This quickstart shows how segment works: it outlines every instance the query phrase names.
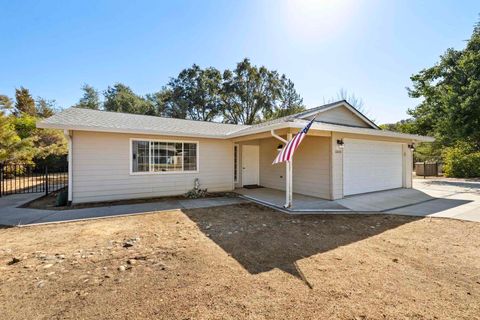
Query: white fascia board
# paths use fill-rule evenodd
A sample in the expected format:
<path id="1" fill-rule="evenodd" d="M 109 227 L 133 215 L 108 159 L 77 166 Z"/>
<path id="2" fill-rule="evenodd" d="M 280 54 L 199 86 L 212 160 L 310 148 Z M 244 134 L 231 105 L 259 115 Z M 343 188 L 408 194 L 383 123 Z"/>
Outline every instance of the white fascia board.
<path id="1" fill-rule="evenodd" d="M 101 132 L 118 133 L 138 134 L 149 135 L 171 136 L 184 137 L 212 138 L 213 139 L 228 139 L 227 135 L 209 135 L 203 134 L 185 133 L 179 132 L 157 131 L 152 130 L 130 129 L 120 129 L 100 127 L 92 127 L 88 126 L 51 124 L 42 122 L 37 123 L 37 128 L 57 129 L 77 131 Z"/>
<path id="2" fill-rule="evenodd" d="M 423 136 L 412 134 L 408 134 L 390 131 L 374 129 L 343 126 L 339 126 L 335 125 L 320 123 L 314 123 L 311 128 L 316 130 L 331 131 L 335 132 L 350 133 L 365 135 L 378 136 L 396 138 L 406 139 L 418 142 L 432 142 L 436 140 L 433 137 Z M 303 123 L 297 123 L 297 128 L 304 128 L 306 121 Z"/>
<path id="3" fill-rule="evenodd" d="M 287 128 L 291 127 L 292 122 L 280 122 L 282 123 L 278 123 L 270 125 L 260 127 L 256 129 L 250 130 L 248 132 L 244 132 L 235 131 L 231 132 L 226 135 L 226 138 L 232 138 L 244 136 L 259 133 L 268 132 L 272 130 Z M 292 127 L 296 128 L 296 125 Z M 243 131 L 244 129 L 239 130 Z"/>

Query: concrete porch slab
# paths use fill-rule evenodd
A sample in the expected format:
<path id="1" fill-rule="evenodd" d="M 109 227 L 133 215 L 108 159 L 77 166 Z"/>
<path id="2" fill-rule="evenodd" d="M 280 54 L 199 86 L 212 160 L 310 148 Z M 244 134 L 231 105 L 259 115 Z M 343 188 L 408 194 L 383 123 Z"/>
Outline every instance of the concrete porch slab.
<path id="1" fill-rule="evenodd" d="M 350 196 L 335 201 L 340 204 L 354 211 L 382 212 L 426 202 L 429 201 L 436 199 L 435 198 L 419 190 L 413 189 L 395 189 L 391 190 L 382 191 Z"/>
<path id="2" fill-rule="evenodd" d="M 289 212 L 321 212 L 350 211 L 349 209 L 335 201 L 332 201 L 310 196 L 294 193 L 293 196 L 293 204 L 292 208 L 287 209 L 283 207 L 285 203 L 285 191 L 268 188 L 262 188 L 250 189 L 240 188 L 235 190 L 235 192 L 248 199 L 262 203 Z"/>

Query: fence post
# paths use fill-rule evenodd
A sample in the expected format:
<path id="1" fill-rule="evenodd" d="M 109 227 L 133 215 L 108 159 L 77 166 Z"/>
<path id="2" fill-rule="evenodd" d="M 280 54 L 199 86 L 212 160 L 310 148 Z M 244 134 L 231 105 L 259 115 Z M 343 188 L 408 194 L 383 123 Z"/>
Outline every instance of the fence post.
<path id="1" fill-rule="evenodd" d="M 423 177 L 424 175 L 424 179 L 426 179 L 426 161 L 424 161 L 423 165 L 424 169 L 423 167 L 424 171 L 423 173 L 424 173 Z"/>
<path id="2" fill-rule="evenodd" d="M 49 192 L 48 187 L 48 167 L 46 164 L 45 169 L 45 195 L 48 195 Z"/>
<path id="3" fill-rule="evenodd" d="M 435 166 L 435 176 L 438 177 L 438 161 L 436 161 Z"/>

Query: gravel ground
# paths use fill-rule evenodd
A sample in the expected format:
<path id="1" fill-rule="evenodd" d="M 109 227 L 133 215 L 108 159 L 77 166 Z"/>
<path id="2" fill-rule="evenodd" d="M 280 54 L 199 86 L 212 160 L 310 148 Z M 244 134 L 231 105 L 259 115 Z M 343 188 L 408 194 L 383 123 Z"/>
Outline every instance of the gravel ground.
<path id="1" fill-rule="evenodd" d="M 480 314 L 480 223 L 440 219 L 377 215 L 366 216 L 330 215 L 289 215 L 251 204 L 204 209 L 180 210 L 145 215 L 20 228 L 0 229 L 0 314 L 2 319 L 339 319 L 478 319 Z"/>

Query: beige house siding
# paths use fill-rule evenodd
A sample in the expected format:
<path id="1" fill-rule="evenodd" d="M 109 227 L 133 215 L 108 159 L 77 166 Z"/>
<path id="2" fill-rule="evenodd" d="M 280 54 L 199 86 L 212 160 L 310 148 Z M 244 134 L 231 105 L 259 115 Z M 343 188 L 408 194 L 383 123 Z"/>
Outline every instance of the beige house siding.
<path id="1" fill-rule="evenodd" d="M 330 195 L 330 165 L 329 138 L 321 137 L 307 136 L 295 154 L 293 161 L 293 192 L 329 199 Z M 285 164 L 281 164 L 271 165 L 277 154 L 277 147 L 280 141 L 274 138 L 259 140 L 260 148 L 260 183 L 262 186 L 276 189 L 285 190 Z"/>
<path id="2" fill-rule="evenodd" d="M 322 121 L 330 123 L 339 124 L 362 127 L 370 127 L 368 124 L 347 108 L 343 106 L 340 106 L 320 113 L 316 119 L 319 121 Z"/>
<path id="3" fill-rule="evenodd" d="M 135 198 L 165 196 L 182 194 L 191 189 L 195 178 L 199 178 L 202 187 L 206 188 L 210 191 L 229 191 L 233 189 L 233 143 L 227 140 L 209 139 L 197 139 L 178 137 L 168 137 L 145 135 L 73 131 L 73 203 L 102 201 Z M 198 149 L 199 157 L 199 173 L 175 173 L 130 175 L 130 138 L 140 138 L 173 141 L 195 141 L 199 143 Z"/>
<path id="4" fill-rule="evenodd" d="M 331 169 L 331 192 L 330 199 L 332 200 L 341 199 L 343 196 L 343 154 L 342 150 L 337 147 L 337 139 L 341 139 L 343 137 L 336 133 L 332 133 L 332 136 L 330 141 Z"/>

